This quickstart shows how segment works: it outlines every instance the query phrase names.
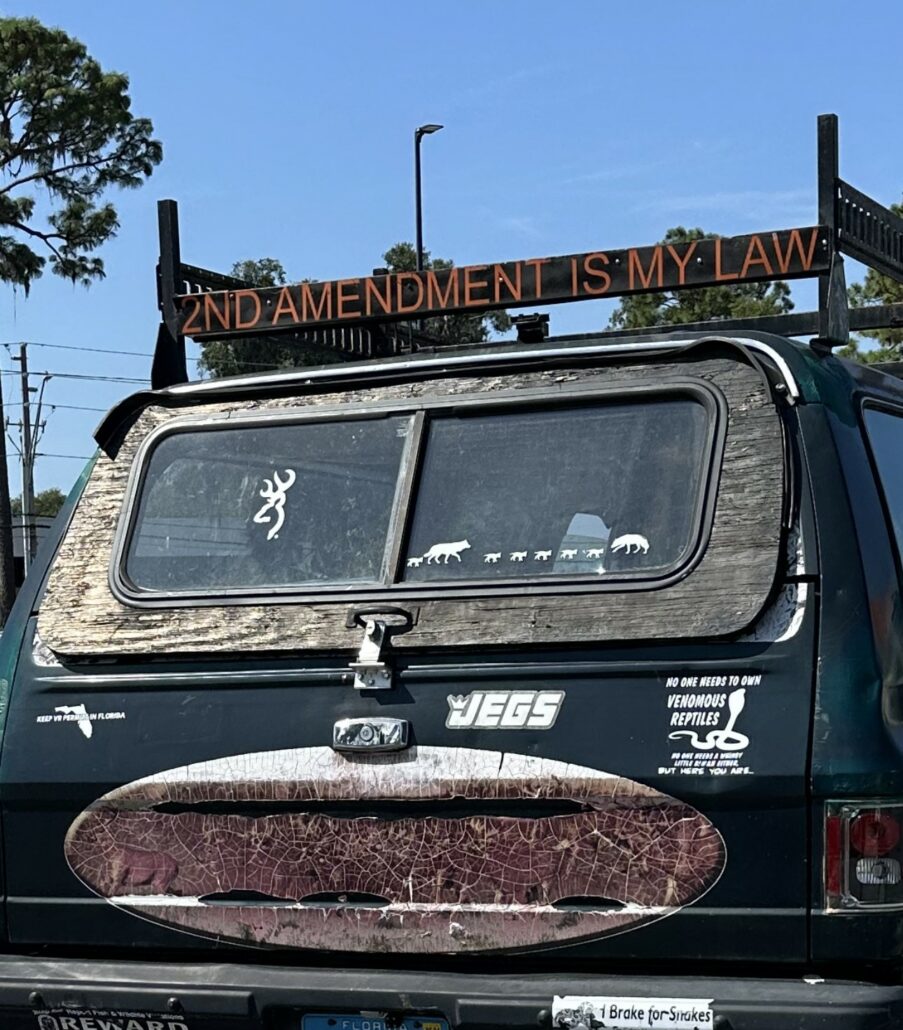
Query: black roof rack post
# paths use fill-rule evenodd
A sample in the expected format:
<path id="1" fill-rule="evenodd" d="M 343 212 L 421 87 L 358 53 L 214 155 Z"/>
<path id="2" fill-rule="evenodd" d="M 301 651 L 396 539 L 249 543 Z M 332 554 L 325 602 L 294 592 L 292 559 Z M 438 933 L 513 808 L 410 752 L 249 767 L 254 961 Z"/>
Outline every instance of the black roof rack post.
<path id="1" fill-rule="evenodd" d="M 818 138 L 817 149 L 818 171 L 818 222 L 829 229 L 830 265 L 828 272 L 819 275 L 818 336 L 809 342 L 812 348 L 821 353 L 830 353 L 832 348 L 849 343 L 849 312 L 843 260 L 839 247 L 837 217 L 839 170 L 839 144 L 838 121 L 836 114 L 827 114 L 818 116 Z"/>
<path id="2" fill-rule="evenodd" d="M 151 384 L 154 390 L 188 381 L 185 338 L 180 329 L 176 299 L 182 288 L 178 212 L 177 201 L 166 199 L 158 202 L 158 222 L 160 251 L 157 274 L 158 305 L 161 311 L 162 320 L 159 328 L 152 367 Z"/>

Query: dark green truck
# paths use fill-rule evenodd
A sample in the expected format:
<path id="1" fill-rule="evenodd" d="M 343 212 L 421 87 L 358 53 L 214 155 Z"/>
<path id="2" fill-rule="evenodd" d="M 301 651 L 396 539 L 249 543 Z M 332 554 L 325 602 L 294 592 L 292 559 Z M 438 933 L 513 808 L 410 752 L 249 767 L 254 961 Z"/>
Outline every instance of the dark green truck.
<path id="1" fill-rule="evenodd" d="M 161 207 L 161 330 L 152 389 L 123 401 L 97 429 L 98 449 L 28 577 L 0 641 L 2 868 L 0 1026 L 49 1030 L 468 1030 L 472 1028 L 883 1028 L 903 1025 L 903 459 L 903 380 L 833 356 L 849 326 L 894 325 L 897 310 L 849 312 L 837 300 L 842 251 L 903 276 L 903 222 L 824 170 L 818 225 L 675 248 L 646 248 L 262 290 L 180 263 L 171 205 Z M 523 319 L 517 344 L 399 354 L 417 334 L 390 333 L 391 319 L 720 282 L 819 275 L 824 297 L 819 312 L 768 326 L 725 323 L 654 333 L 545 339 L 541 318 Z M 183 384 L 184 331 L 202 339 L 264 332 L 309 335 L 373 354 L 329 367 Z"/>

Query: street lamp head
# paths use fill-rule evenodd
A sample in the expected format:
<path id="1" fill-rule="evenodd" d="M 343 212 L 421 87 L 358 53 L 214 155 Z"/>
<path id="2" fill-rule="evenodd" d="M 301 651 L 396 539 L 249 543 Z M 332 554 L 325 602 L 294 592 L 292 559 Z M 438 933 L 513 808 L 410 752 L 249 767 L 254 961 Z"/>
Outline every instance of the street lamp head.
<path id="1" fill-rule="evenodd" d="M 428 123 L 417 128 L 416 134 L 420 136 L 434 133 L 445 127 L 442 124 Z"/>

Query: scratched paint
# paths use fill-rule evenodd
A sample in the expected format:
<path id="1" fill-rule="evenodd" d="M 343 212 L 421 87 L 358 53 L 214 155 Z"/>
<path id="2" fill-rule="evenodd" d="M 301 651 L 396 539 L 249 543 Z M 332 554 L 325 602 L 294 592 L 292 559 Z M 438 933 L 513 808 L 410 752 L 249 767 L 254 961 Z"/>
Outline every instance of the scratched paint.
<path id="1" fill-rule="evenodd" d="M 72 870 L 89 888 L 125 911 L 189 933 L 256 946 L 415 953 L 457 953 L 549 947 L 630 930 L 676 912 L 700 898 L 720 876 L 726 860 L 722 838 L 708 819 L 689 805 L 627 778 L 554 760 L 468 748 L 420 747 L 398 754 L 354 756 L 316 747 L 237 755 L 165 771 L 109 792 L 76 817 L 64 848 Z"/>

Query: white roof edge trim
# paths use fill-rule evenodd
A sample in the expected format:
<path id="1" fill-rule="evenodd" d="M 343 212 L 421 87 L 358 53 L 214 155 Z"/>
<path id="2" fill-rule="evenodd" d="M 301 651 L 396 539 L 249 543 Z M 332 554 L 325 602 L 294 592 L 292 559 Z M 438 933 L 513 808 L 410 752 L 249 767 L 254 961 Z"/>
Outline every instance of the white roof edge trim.
<path id="1" fill-rule="evenodd" d="M 773 362 L 785 382 L 790 399 L 795 402 L 801 397 L 799 387 L 786 361 L 772 346 L 761 341 L 738 336 L 721 336 L 714 332 L 711 337 L 704 336 L 666 341 L 654 341 L 617 345 L 609 344 L 548 348 L 535 348 L 484 354 L 425 358 L 395 362 L 388 366 L 384 363 L 352 364 L 326 367 L 309 371 L 295 370 L 263 376 L 231 377 L 227 379 L 184 384 L 167 388 L 160 392 L 174 395 L 208 393 L 239 388 L 248 385 L 275 384 L 322 379 L 340 379 L 389 367 L 400 372 L 416 369 L 442 367 L 451 368 L 464 365 L 476 366 L 532 358 L 553 358 L 581 354 L 614 356 L 635 354 L 650 351 L 679 352 L 708 339 L 728 339 L 766 356 Z"/>

